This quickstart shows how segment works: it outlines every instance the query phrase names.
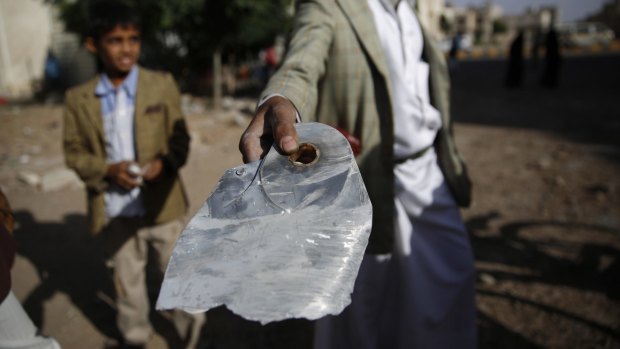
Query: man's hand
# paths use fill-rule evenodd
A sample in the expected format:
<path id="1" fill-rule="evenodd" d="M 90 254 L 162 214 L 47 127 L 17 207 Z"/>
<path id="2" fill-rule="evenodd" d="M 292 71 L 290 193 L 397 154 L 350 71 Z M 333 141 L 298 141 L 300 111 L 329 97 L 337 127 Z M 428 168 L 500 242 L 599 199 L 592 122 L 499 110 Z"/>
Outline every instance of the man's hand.
<path id="1" fill-rule="evenodd" d="M 106 178 L 112 183 L 116 184 L 126 190 L 129 191 L 141 184 L 141 182 L 139 179 L 139 174 L 136 174 L 129 171 L 129 166 L 134 162 L 128 161 L 124 161 L 108 165 L 106 173 Z"/>
<path id="2" fill-rule="evenodd" d="M 241 137 L 239 145 L 239 149 L 242 154 L 244 163 L 255 161 L 265 156 L 272 144 L 275 143 L 280 151 L 285 154 L 291 154 L 297 151 L 298 147 L 298 137 L 294 125 L 296 118 L 296 109 L 288 99 L 279 96 L 275 96 L 270 98 L 257 110 L 256 114 Z"/>

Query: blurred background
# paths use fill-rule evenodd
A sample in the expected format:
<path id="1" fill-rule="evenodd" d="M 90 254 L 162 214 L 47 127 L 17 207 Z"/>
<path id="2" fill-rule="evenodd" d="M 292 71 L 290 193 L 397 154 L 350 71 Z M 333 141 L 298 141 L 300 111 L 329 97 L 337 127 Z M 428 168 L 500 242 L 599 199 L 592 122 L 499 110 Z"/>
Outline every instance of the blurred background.
<path id="1" fill-rule="evenodd" d="M 294 11 L 293 0 L 253 1 L 163 0 L 147 1 L 132 0 L 136 9 L 141 13 L 143 30 L 143 49 L 141 64 L 147 67 L 171 71 L 177 78 L 183 90 L 192 94 L 221 98 L 222 94 L 234 95 L 256 84 L 264 83 L 270 73 L 269 66 L 275 66 L 281 58 Z M 436 38 L 446 53 L 458 46 L 458 58 L 500 58 L 506 55 L 512 41 L 520 31 L 524 33 L 524 54 L 533 58 L 540 57 L 546 31 L 550 28 L 557 28 L 561 47 L 568 53 L 601 52 L 615 52 L 619 50 L 616 34 L 620 29 L 620 5 L 614 0 L 554 0 L 504 1 L 465 0 L 445 1 L 418 0 L 419 16 L 430 34 Z M 86 52 L 82 44 L 87 28 L 88 0 L 33 0 L 17 1 L 1 0 L 0 6 L 0 97 L 13 100 L 58 98 L 50 95 L 87 80 L 96 73 L 95 58 Z"/>
<path id="2" fill-rule="evenodd" d="M 420 19 L 444 50 L 452 79 L 452 107 L 457 144 L 467 161 L 474 183 L 474 204 L 463 213 L 472 240 L 478 273 L 477 296 L 481 348 L 620 348 L 620 40 L 620 0 L 417 0 Z M 13 290 L 44 334 L 54 336 L 64 348 L 103 348 L 106 339 L 115 335 L 113 295 L 92 239 L 86 234 L 86 202 L 82 183 L 64 165 L 61 141 L 64 90 L 93 77 L 97 70 L 95 59 L 83 47 L 89 2 L 72 0 L 0 0 L 0 185 L 13 206 L 17 220 L 18 257 L 13 270 Z M 254 110 L 258 94 L 283 57 L 295 7 L 292 0 L 132 0 L 143 20 L 142 66 L 173 72 L 182 90 L 182 105 L 192 137 L 190 158 L 182 173 L 191 202 L 190 217 L 203 203 L 225 170 L 242 162 L 236 145 Z M 285 326 L 274 324 L 265 329 L 241 323 L 219 308 L 210 313 L 203 347 L 234 348 L 261 338 L 277 347 L 310 347 L 309 323 L 301 321 Z M 165 321 L 154 319 L 158 333 L 148 348 L 167 348 Z"/>

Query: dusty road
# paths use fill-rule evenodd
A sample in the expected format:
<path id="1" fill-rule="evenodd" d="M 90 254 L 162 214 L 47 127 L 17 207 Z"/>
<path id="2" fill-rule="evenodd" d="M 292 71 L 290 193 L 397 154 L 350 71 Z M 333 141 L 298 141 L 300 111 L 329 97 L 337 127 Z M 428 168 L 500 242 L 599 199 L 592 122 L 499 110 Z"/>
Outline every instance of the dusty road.
<path id="1" fill-rule="evenodd" d="M 456 137 L 475 183 L 475 202 L 463 215 L 471 234 L 478 270 L 477 296 L 481 348 L 583 347 L 620 348 L 620 124 L 620 55 L 565 59 L 560 89 L 548 90 L 538 87 L 536 71 L 530 66 L 524 89 L 506 90 L 502 87 L 503 61 L 462 62 L 454 73 L 453 92 Z M 115 336 L 111 295 L 96 247 L 86 234 L 85 197 L 82 189 L 74 182 L 50 192 L 24 182 L 29 172 L 42 177 L 63 167 L 60 143 L 62 106 L 0 106 L 0 184 L 13 205 L 19 226 L 15 234 L 19 244 L 19 254 L 13 272 L 14 290 L 31 316 L 46 334 L 56 337 L 65 349 L 102 348 L 105 338 Z M 190 197 L 192 214 L 197 210 L 225 169 L 241 163 L 236 144 L 244 121 L 238 110 L 253 103 L 248 100 L 236 103 L 233 109 L 220 112 L 196 109 L 187 117 L 193 139 L 190 159 L 182 173 Z M 296 323 L 286 328 L 293 334 L 281 336 L 297 347 L 308 346 L 309 338 L 306 323 Z M 235 325 L 216 311 L 208 331 L 216 339 Z M 149 344 L 149 348 L 166 348 L 167 323 L 161 316 L 153 315 L 159 334 Z M 245 333 L 250 336 L 257 334 L 251 328 Z M 272 326 L 271 334 L 281 330 Z"/>

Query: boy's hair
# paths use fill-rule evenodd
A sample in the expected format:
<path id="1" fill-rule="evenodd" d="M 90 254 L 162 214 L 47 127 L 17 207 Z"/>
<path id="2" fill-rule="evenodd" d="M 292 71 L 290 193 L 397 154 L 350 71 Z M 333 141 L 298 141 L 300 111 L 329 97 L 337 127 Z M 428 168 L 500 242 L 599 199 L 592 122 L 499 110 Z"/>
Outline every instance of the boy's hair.
<path id="1" fill-rule="evenodd" d="M 112 30 L 117 26 L 126 27 L 133 27 L 140 31 L 140 21 L 133 8 L 124 2 L 112 0 L 100 0 L 92 3 L 90 7 L 89 26 L 88 36 L 94 39 L 97 44 L 101 37 Z"/>

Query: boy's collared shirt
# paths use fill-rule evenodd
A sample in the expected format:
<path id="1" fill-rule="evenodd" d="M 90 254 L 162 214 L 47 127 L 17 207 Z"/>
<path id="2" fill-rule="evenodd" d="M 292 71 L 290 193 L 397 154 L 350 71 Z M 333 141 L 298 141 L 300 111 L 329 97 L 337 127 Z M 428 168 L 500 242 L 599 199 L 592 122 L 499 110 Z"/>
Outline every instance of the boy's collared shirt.
<path id="1" fill-rule="evenodd" d="M 139 69 L 135 65 L 121 85 L 114 87 L 107 75 L 102 72 L 94 93 L 101 101 L 101 113 L 103 120 L 105 139 L 105 146 L 108 164 L 117 163 L 123 161 L 136 161 L 135 146 L 134 113 Z M 135 188 L 129 192 L 112 183 L 105 194 L 105 203 L 106 215 L 108 219 L 116 217 L 135 217 L 145 215 L 145 210 L 140 193 L 140 187 Z"/>

